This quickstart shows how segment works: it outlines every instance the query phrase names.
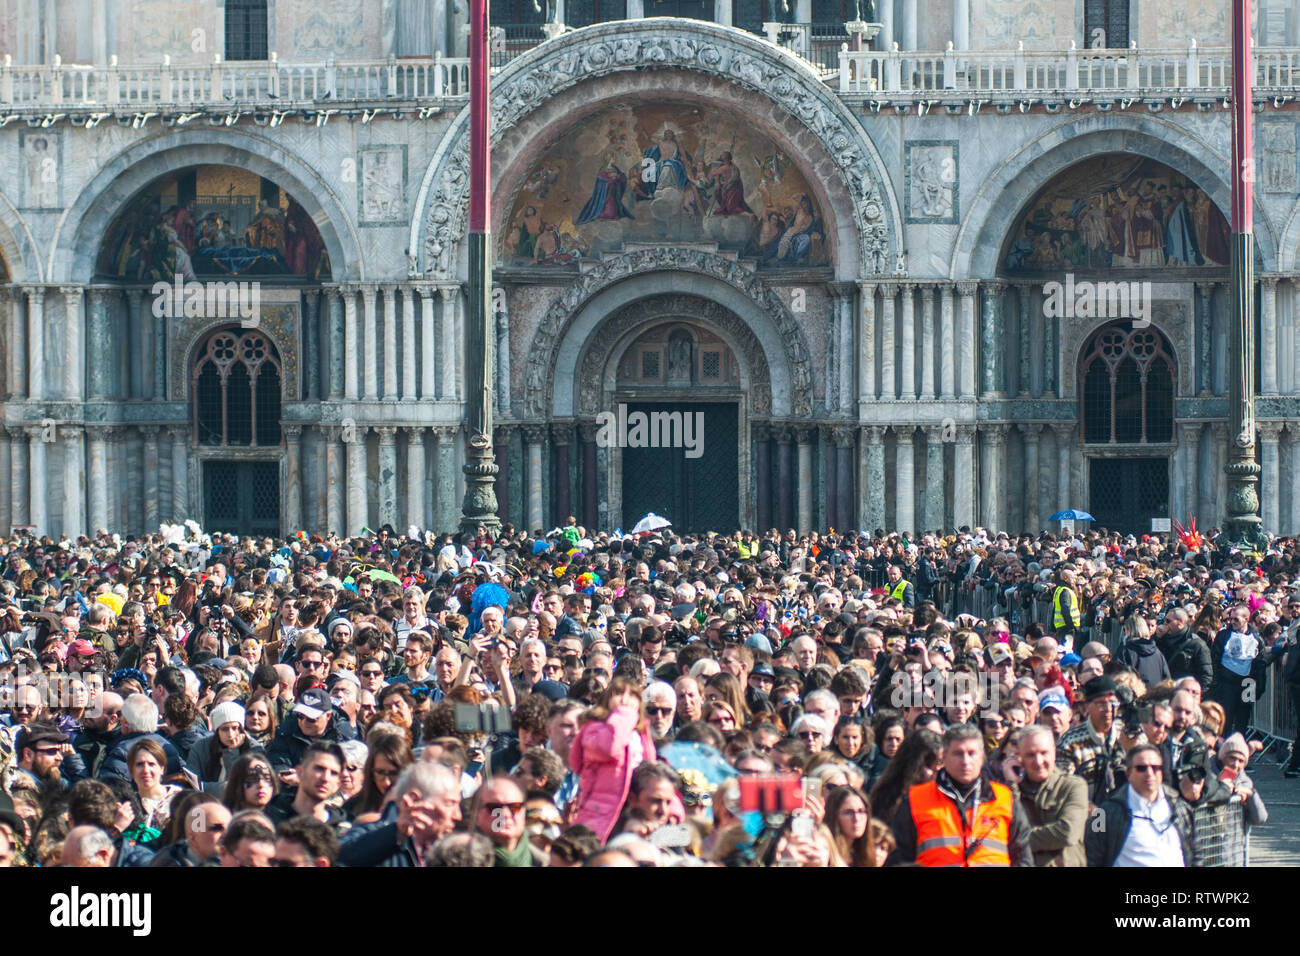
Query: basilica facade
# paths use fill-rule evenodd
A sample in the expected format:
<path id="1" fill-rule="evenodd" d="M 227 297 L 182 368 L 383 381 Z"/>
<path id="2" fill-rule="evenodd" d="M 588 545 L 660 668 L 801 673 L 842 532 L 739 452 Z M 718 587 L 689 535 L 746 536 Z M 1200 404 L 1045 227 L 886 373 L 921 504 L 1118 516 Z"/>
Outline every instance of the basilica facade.
<path id="1" fill-rule="evenodd" d="M 1086 508 L 1108 527 L 1141 533 L 1163 519 L 1217 524 L 1225 512 L 1228 407 L 1230 71 L 1223 3 L 1044 0 L 799 0 L 786 5 L 760 0 L 572 0 L 544 5 L 492 2 L 492 394 L 500 517 L 520 527 L 549 529 L 569 516 L 608 530 L 656 510 L 684 529 L 988 527 L 1040 531 L 1058 509 Z M 12 174 L 0 180 L 0 477 L 0 526 L 73 536 L 101 528 L 136 533 L 191 516 L 210 529 L 251 533 L 457 526 L 463 492 L 468 182 L 467 4 L 412 0 L 359 4 L 313 0 L 10 0 L 0 33 L 0 149 Z M 1256 18 L 1255 186 L 1257 426 L 1265 529 L 1300 533 L 1300 342 L 1298 319 L 1300 23 L 1290 3 L 1259 0 Z"/>

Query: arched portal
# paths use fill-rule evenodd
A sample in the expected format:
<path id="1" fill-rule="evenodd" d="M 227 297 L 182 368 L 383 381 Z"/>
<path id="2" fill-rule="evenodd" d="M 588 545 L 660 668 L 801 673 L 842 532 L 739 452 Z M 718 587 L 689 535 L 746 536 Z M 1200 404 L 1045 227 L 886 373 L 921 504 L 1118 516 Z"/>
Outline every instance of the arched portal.
<path id="1" fill-rule="evenodd" d="M 243 534 L 278 534 L 280 529 L 281 359 L 273 342 L 260 330 L 226 326 L 209 333 L 200 343 L 190 372 L 192 423 L 200 466 L 205 529 Z"/>
<path id="2" fill-rule="evenodd" d="M 1078 360 L 1079 412 L 1089 487 L 1089 510 L 1100 527 L 1137 534 L 1151 530 L 1151 519 L 1170 518 L 1172 456 L 1175 450 L 1175 400 L 1179 370 L 1170 341 L 1159 329 L 1122 320 L 1101 327 L 1086 341 Z"/>

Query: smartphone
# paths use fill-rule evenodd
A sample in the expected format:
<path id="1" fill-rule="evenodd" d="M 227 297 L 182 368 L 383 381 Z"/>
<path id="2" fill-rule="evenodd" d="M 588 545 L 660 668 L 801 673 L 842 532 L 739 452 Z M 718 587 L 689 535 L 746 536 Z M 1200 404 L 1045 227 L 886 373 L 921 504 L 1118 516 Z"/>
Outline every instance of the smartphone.
<path id="1" fill-rule="evenodd" d="M 814 821 L 812 817 L 804 814 L 792 817 L 791 824 L 791 834 L 802 839 L 811 839 L 814 832 Z"/>
<path id="2" fill-rule="evenodd" d="M 809 799 L 820 799 L 823 791 L 823 781 L 820 779 L 805 777 L 802 780 L 802 792 L 805 803 Z"/>

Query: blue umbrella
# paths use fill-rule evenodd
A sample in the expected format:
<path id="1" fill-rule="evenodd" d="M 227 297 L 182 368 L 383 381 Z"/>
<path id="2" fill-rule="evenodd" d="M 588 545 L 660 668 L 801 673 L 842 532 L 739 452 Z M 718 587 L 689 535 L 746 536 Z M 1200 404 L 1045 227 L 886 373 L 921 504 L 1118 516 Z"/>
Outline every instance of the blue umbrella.
<path id="1" fill-rule="evenodd" d="M 1054 521 L 1070 520 L 1081 521 L 1095 521 L 1096 519 L 1085 511 L 1074 509 L 1068 509 L 1056 513 L 1051 516 L 1049 520 Z"/>
<path id="2" fill-rule="evenodd" d="M 738 773 L 714 747 L 698 742 L 671 742 L 658 750 L 658 755 L 680 773 L 693 770 L 698 772 L 705 778 L 709 785 L 715 787 Z"/>

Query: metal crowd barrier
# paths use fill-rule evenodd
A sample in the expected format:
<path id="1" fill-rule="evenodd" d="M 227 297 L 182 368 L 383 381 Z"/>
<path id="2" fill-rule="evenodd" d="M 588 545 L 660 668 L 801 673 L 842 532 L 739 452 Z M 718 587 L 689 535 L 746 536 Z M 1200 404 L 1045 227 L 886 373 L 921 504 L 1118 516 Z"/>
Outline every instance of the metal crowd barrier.
<path id="1" fill-rule="evenodd" d="M 1267 681 L 1255 704 L 1252 722 L 1248 729 L 1248 737 L 1262 741 L 1265 753 L 1276 745 L 1289 745 L 1296 740 L 1296 713 L 1287 687 L 1282 678 L 1282 661 L 1273 664 Z M 1279 761 L 1285 755 L 1279 750 Z"/>

